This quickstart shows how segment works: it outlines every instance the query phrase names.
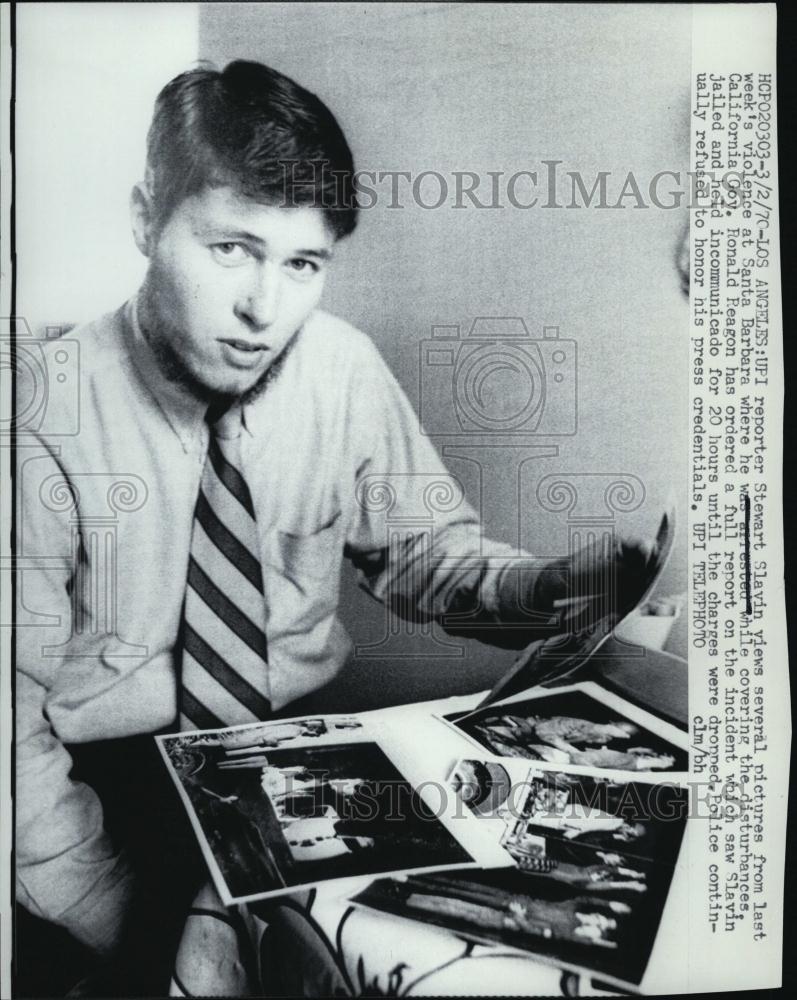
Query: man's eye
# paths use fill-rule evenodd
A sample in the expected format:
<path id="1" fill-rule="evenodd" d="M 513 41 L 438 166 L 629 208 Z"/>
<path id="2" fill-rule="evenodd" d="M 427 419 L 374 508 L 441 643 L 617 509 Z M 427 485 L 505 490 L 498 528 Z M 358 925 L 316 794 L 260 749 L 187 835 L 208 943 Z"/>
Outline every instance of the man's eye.
<path id="1" fill-rule="evenodd" d="M 313 261 L 303 258 L 296 258 L 288 261 L 288 267 L 295 275 L 308 278 L 318 272 L 319 268 L 318 264 Z"/>
<path id="2" fill-rule="evenodd" d="M 217 243 L 211 246 L 211 250 L 217 260 L 226 264 L 239 263 L 244 261 L 248 255 L 246 250 L 241 244 L 230 241 Z"/>

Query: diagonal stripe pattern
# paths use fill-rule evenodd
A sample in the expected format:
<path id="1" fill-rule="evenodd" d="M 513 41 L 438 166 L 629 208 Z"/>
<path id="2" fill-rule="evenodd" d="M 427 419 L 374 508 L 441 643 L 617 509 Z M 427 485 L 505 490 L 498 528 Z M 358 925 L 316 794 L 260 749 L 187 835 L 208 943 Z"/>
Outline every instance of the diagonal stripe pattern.
<path id="1" fill-rule="evenodd" d="M 195 508 L 181 636 L 180 726 L 185 729 L 212 728 L 262 720 L 272 712 L 268 692 L 268 654 L 265 630 L 265 602 L 256 519 L 250 491 L 240 470 L 240 409 L 236 406 L 211 425 L 211 439 Z"/>

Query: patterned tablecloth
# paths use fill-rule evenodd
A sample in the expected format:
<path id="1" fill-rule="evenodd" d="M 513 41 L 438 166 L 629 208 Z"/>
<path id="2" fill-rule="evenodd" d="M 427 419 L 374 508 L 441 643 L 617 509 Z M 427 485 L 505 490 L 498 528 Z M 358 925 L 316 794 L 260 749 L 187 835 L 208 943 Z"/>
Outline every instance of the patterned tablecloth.
<path id="1" fill-rule="evenodd" d="M 225 908 L 211 885 L 202 890 L 187 920 L 170 991 L 171 996 L 332 996 L 576 995 L 593 990 L 579 989 L 579 977 L 536 960 L 532 956 L 500 946 L 475 944 L 440 928 L 351 905 L 348 899 L 371 880 L 357 879 L 291 895 L 272 902 Z"/>

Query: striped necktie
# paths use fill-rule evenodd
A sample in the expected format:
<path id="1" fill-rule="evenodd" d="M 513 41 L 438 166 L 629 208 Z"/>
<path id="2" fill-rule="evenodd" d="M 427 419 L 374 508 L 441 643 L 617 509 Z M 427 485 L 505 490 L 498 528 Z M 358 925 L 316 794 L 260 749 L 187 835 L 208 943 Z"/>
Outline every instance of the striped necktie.
<path id="1" fill-rule="evenodd" d="M 267 643 L 265 631 L 265 605 L 257 526 L 250 491 L 240 470 L 241 409 L 236 405 L 218 418 L 218 412 L 209 411 L 210 441 L 194 515 L 182 628 L 182 663 L 179 704 L 182 729 L 213 728 L 262 720 L 269 716 Z"/>

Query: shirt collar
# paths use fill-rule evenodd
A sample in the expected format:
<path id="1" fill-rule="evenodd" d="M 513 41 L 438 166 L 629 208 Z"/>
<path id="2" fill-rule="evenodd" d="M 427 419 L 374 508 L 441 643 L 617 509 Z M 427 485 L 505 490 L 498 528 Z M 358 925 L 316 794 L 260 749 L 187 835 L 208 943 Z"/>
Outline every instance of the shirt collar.
<path id="1" fill-rule="evenodd" d="M 206 432 L 205 416 L 207 411 L 207 404 L 197 399 L 185 388 L 165 376 L 152 349 L 144 336 L 139 321 L 139 296 L 135 295 L 124 308 L 129 334 L 129 347 L 134 362 L 144 383 L 151 392 L 173 430 L 180 440 L 185 451 L 191 451 L 203 437 Z M 240 406 L 242 428 L 250 433 L 251 421 L 247 423 L 247 406 Z"/>

